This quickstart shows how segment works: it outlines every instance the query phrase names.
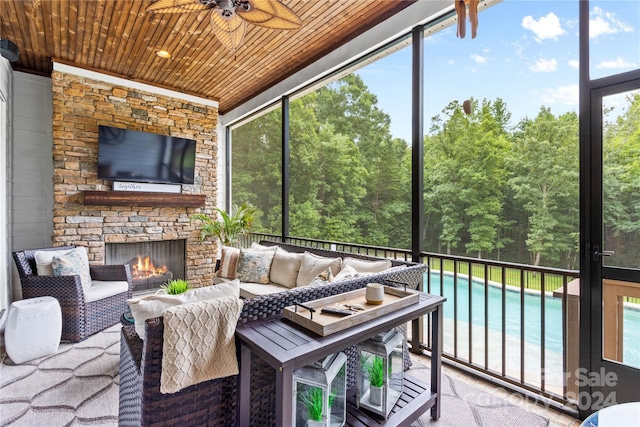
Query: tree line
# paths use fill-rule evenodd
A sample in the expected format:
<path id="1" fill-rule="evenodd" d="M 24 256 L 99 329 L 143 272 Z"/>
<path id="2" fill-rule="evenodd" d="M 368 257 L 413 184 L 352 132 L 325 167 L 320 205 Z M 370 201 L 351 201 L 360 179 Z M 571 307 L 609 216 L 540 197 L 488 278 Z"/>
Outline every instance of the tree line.
<path id="1" fill-rule="evenodd" d="M 572 269 L 578 267 L 579 194 L 578 117 L 574 111 L 555 116 L 549 108 L 542 106 L 534 118 L 524 118 L 513 126 L 506 102 L 498 97 L 494 100 L 472 100 L 472 114 L 465 114 L 457 101 L 453 101 L 431 120 L 428 134 L 424 139 L 424 227 L 423 246 L 426 251 Z M 290 103 L 290 235 L 294 236 L 400 248 L 411 248 L 411 148 L 407 141 L 391 136 L 390 116 L 379 108 L 376 97 L 357 74 L 351 74 Z M 281 112 L 278 108 L 232 131 L 232 195 L 235 203 L 250 201 L 260 212 L 254 224 L 254 231 L 279 233 L 281 225 Z M 615 172 L 604 176 L 607 223 L 606 234 L 629 248 L 640 246 L 638 207 L 640 203 L 640 95 L 628 97 L 629 107 L 605 128 L 605 169 Z"/>

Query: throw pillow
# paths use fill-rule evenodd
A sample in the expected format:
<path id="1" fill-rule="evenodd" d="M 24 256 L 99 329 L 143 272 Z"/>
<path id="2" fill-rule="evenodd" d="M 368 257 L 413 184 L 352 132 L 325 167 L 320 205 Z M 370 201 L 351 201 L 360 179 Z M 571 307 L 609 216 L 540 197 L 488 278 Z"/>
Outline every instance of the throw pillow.
<path id="1" fill-rule="evenodd" d="M 331 258 L 319 256 L 308 252 L 304 252 L 302 260 L 296 283 L 297 287 L 309 285 L 316 276 L 330 267 L 333 275 L 337 275 L 341 268 L 342 260 L 341 258 Z"/>
<path id="2" fill-rule="evenodd" d="M 359 273 L 378 273 L 384 271 L 392 266 L 391 260 L 386 259 L 376 260 L 366 260 L 357 258 L 349 257 L 345 257 L 343 261 L 343 265 L 348 265 L 352 267 Z"/>
<path id="3" fill-rule="evenodd" d="M 276 251 L 268 251 L 248 249 L 241 249 L 236 274 L 236 278 L 243 282 L 259 283 L 264 284 L 268 284 L 270 279 L 270 273 L 272 262 Z"/>
<path id="4" fill-rule="evenodd" d="M 251 245 L 250 249 L 257 250 L 267 250 L 274 251 L 278 249 L 280 247 L 276 245 L 272 246 L 261 245 L 255 242 L 254 241 Z"/>
<path id="5" fill-rule="evenodd" d="M 85 247 L 78 247 L 63 255 L 53 256 L 51 264 L 54 276 L 68 276 L 79 275 L 83 289 L 86 290 L 91 287 L 91 279 L 90 270 L 87 253 Z"/>
<path id="6" fill-rule="evenodd" d="M 51 264 L 54 256 L 61 256 L 66 254 L 72 251 L 74 249 L 65 249 L 63 250 L 41 251 L 37 251 L 34 253 L 34 257 L 36 264 L 37 275 L 42 276 L 53 276 L 54 274 L 53 269 Z"/>
<path id="7" fill-rule="evenodd" d="M 133 317 L 137 334 L 144 339 L 145 335 L 145 320 L 161 316 L 167 308 L 177 305 L 227 296 L 234 296 L 239 298 L 239 281 L 235 280 L 227 283 L 192 289 L 181 294 L 177 295 L 147 295 L 142 297 L 126 300 L 129 306 Z"/>
<path id="8" fill-rule="evenodd" d="M 345 265 L 341 270 L 333 279 L 333 281 L 336 281 L 349 279 L 358 276 L 357 272 L 354 268 L 349 265 Z"/>
<path id="9" fill-rule="evenodd" d="M 315 277 L 313 278 L 309 284 L 309 286 L 316 285 L 321 285 L 332 281 L 333 277 L 331 267 L 328 267 L 326 270 L 320 273 Z"/>
<path id="10" fill-rule="evenodd" d="M 301 265 L 303 254 L 299 253 L 290 253 L 280 248 L 275 253 L 270 272 L 270 282 L 289 288 L 295 288 L 297 278 Z"/>
<path id="11" fill-rule="evenodd" d="M 239 257 L 240 253 L 240 250 L 236 248 L 225 246 L 221 246 L 221 257 L 219 269 L 216 273 L 217 276 L 232 279 L 236 278 L 236 271 Z"/>

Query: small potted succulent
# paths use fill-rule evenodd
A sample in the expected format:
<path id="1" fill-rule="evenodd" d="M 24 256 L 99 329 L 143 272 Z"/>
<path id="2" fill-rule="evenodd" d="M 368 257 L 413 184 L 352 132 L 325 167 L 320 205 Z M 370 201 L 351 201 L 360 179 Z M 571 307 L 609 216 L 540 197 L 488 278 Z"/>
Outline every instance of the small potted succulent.
<path id="1" fill-rule="evenodd" d="M 175 280 L 170 280 L 165 284 L 160 286 L 158 293 L 163 294 L 173 295 L 177 295 L 185 292 L 189 289 L 189 285 L 187 281 L 182 279 L 173 279 Z"/>

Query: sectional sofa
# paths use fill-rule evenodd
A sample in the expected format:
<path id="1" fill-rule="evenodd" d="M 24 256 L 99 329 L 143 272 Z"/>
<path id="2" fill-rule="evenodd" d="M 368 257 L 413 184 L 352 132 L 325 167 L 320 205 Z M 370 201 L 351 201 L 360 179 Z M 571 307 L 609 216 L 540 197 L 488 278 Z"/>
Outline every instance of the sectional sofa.
<path id="1" fill-rule="evenodd" d="M 209 381 L 194 385 L 172 394 L 161 394 L 160 386 L 163 340 L 163 317 L 147 319 L 144 340 L 138 336 L 133 325 L 123 325 L 121 335 L 120 374 L 120 398 L 119 426 L 191 425 L 230 426 L 236 425 L 237 415 L 237 375 Z M 295 301 L 304 302 L 362 288 L 374 281 L 393 286 L 404 286 L 415 289 L 422 281 L 427 269 L 426 265 L 391 259 L 391 267 L 378 273 L 360 274 L 338 281 L 318 281 L 314 283 L 280 290 L 243 299 L 244 304 L 238 323 L 245 323 L 280 314 Z M 257 426 L 269 426 L 274 424 L 275 398 L 275 371 L 255 356 L 251 363 L 251 399 L 252 403 L 251 424 Z M 316 257 L 350 259 L 355 265 L 359 260 L 377 262 L 384 259 L 361 254 L 334 251 L 261 240 L 260 246 L 276 246 L 290 254 L 310 254 Z M 355 385 L 357 354 L 355 344 L 345 350 L 348 358 L 348 388 Z M 407 353 L 404 367 L 409 368 L 410 361 Z"/>

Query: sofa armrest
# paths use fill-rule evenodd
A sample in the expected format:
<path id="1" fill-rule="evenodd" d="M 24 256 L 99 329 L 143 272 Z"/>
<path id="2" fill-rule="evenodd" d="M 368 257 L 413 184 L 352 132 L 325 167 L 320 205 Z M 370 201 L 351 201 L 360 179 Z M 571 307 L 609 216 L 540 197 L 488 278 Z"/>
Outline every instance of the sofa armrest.
<path id="1" fill-rule="evenodd" d="M 70 310 L 84 310 L 84 306 L 85 302 L 80 277 L 79 275 L 69 276 L 34 276 L 21 277 L 23 298 L 35 298 L 45 296 L 51 296 L 57 299 L 61 305 L 64 316 L 65 309 Z"/>
<path id="2" fill-rule="evenodd" d="M 118 420 L 120 426 L 141 426 L 142 408 L 141 404 L 142 392 L 142 383 L 140 367 L 142 348 L 142 341 L 137 335 L 133 325 L 126 325 L 121 328 L 120 360 L 119 415 Z"/>

